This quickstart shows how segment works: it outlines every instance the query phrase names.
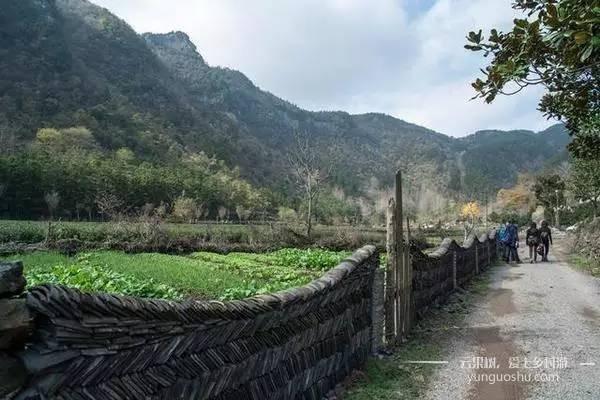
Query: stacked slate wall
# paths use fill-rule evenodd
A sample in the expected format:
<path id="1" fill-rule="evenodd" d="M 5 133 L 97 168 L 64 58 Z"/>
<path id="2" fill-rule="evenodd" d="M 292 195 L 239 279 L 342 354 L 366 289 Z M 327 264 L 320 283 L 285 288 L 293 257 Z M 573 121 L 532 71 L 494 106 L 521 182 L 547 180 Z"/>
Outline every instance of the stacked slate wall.
<path id="1" fill-rule="evenodd" d="M 487 268 L 497 258 L 495 230 L 478 238 L 474 236 L 468 238 L 462 246 L 450 239 L 445 239 L 436 250 L 428 254 L 424 253 L 416 247 L 411 247 L 411 257 L 413 268 L 413 311 L 418 317 L 422 317 L 430 307 L 444 302 L 456 288 L 465 284 L 474 276 Z"/>
<path id="2" fill-rule="evenodd" d="M 35 316 L 33 332 L 20 356 L 28 375 L 27 382 L 15 398 L 20 399 L 233 399 L 321 399 L 354 369 L 361 366 L 380 343 L 383 317 L 383 276 L 374 246 L 365 246 L 324 276 L 303 287 L 237 301 L 216 302 L 152 300 L 105 294 L 87 294 L 65 287 L 46 285 L 31 289 L 26 296 L 27 307 Z"/>

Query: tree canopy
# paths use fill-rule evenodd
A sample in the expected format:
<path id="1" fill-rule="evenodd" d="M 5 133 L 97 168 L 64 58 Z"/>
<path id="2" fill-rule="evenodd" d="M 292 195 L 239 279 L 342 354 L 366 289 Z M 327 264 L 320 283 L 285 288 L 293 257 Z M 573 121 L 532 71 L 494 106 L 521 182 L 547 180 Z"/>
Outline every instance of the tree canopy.
<path id="1" fill-rule="evenodd" d="M 562 178 L 556 174 L 549 174 L 547 175 L 541 175 L 536 178 L 536 181 L 533 187 L 538 203 L 548 209 L 556 208 L 558 204 L 564 204 L 564 192 L 566 185 Z"/>
<path id="2" fill-rule="evenodd" d="M 0 185 L 2 189 L 2 202 L 0 206 L 0 215 L 15 218 L 35 218 L 48 215 L 58 217 L 79 218 L 82 213 L 90 219 L 100 215 L 104 218 L 115 213 L 130 214 L 143 212 L 147 207 L 173 206 L 176 216 L 187 221 L 197 218 L 214 216 L 220 206 L 232 211 L 239 207 L 253 211 L 263 210 L 270 207 L 271 192 L 257 188 L 241 178 L 238 170 L 228 168 L 225 163 L 202 153 L 194 153 L 180 159 L 171 160 L 169 164 L 139 160 L 129 148 L 122 148 L 114 152 L 102 151 L 96 146 L 92 135 L 85 127 L 61 129 L 45 128 L 38 131 L 35 142 L 23 151 L 0 155 Z"/>
<path id="3" fill-rule="evenodd" d="M 600 99 L 599 83 L 600 75 L 600 0 L 513 0 L 513 8 L 523 12 L 524 18 L 515 18 L 513 29 L 507 32 L 491 29 L 489 36 L 484 38 L 481 31 L 468 33 L 466 48 L 473 51 L 481 51 L 485 57 L 492 56 L 489 65 L 482 70 L 483 78 L 478 78 L 472 85 L 477 92 L 476 96 L 490 103 L 500 94 L 513 95 L 531 85 L 542 85 L 547 89 L 539 104 L 539 108 L 548 117 L 564 120 L 575 138 L 569 148 L 575 156 L 588 158 L 600 155 L 599 111 Z"/>
<path id="4" fill-rule="evenodd" d="M 598 202 L 600 202 L 600 159 L 576 159 L 573 164 L 572 178 L 569 186 L 576 198 L 578 200 L 591 203 L 593 208 L 594 216 L 595 218 L 598 214 Z"/>

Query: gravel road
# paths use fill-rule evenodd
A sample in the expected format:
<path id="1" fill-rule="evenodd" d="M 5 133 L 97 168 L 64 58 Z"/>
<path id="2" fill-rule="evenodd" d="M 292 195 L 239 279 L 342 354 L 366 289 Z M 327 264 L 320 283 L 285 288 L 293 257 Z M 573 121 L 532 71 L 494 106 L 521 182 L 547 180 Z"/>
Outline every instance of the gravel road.
<path id="1" fill-rule="evenodd" d="M 433 378 L 425 398 L 429 400 L 512 400 L 521 399 L 600 400 L 600 280 L 575 270 L 568 265 L 560 244 L 563 238 L 558 235 L 555 239 L 556 248 L 551 249 L 550 263 L 530 264 L 524 248 L 520 252 L 523 263 L 519 265 L 503 265 L 492 269 L 490 290 L 483 300 L 473 308 L 462 326 L 457 327 L 449 340 L 449 352 L 448 363 L 439 368 Z"/>

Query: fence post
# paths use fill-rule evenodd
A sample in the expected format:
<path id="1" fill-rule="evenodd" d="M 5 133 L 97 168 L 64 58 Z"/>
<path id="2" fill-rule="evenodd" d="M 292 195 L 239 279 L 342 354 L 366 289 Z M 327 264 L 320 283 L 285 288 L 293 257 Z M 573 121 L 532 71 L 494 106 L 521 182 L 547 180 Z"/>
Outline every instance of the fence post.
<path id="1" fill-rule="evenodd" d="M 385 307 L 385 301 L 384 270 L 379 267 L 379 263 L 377 263 L 377 268 L 374 272 L 372 287 L 371 306 L 371 353 L 376 355 L 383 346 Z"/>
<path id="2" fill-rule="evenodd" d="M 487 257 L 487 267 L 489 268 L 491 265 L 490 245 L 490 242 L 489 237 L 487 241 L 486 239 Z"/>
<path id="3" fill-rule="evenodd" d="M 413 302 L 412 283 L 413 275 L 411 259 L 410 247 L 411 233 L 410 229 L 409 216 L 406 219 L 406 237 L 405 260 L 404 264 L 406 273 L 405 290 L 405 315 L 404 336 L 407 336 L 410 331 L 412 325 L 413 315 Z"/>
<path id="4" fill-rule="evenodd" d="M 400 170 L 398 170 L 395 178 L 395 215 L 396 225 L 395 229 L 396 249 L 396 280 L 398 292 L 396 298 L 396 327 L 397 339 L 404 335 L 404 319 L 405 315 L 403 309 L 405 302 L 405 296 L 406 272 L 404 256 L 404 240 L 403 221 L 402 198 L 402 175 Z"/>
<path id="5" fill-rule="evenodd" d="M 386 296 L 385 311 L 385 338 L 386 344 L 390 344 L 395 340 L 396 334 L 396 301 L 398 284 L 397 283 L 397 263 L 396 248 L 395 225 L 395 202 L 392 197 L 388 203 L 388 207 L 386 216 L 387 222 L 386 247 L 387 253 L 387 259 L 385 283 Z"/>

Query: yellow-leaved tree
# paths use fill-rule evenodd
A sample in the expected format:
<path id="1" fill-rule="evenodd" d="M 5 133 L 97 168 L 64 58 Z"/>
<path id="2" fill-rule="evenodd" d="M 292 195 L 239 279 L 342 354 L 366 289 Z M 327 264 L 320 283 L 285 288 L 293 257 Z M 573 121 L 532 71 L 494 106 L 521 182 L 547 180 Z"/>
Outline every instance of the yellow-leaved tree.
<path id="1" fill-rule="evenodd" d="M 475 230 L 476 222 L 480 215 L 481 211 L 479 204 L 476 202 L 469 202 L 464 204 L 461 208 L 461 219 L 463 220 L 464 232 L 464 239 L 466 240 L 471 233 Z"/>

